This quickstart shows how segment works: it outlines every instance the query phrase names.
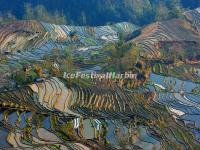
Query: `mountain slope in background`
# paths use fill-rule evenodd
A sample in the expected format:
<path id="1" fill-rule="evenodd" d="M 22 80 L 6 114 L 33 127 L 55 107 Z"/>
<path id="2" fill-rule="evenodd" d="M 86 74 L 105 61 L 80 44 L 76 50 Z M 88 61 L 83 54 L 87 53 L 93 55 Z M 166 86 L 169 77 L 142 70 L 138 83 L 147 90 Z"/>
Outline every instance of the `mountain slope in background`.
<path id="1" fill-rule="evenodd" d="M 135 24 L 142 25 L 148 24 L 156 20 L 165 20 L 170 18 L 174 18 L 178 17 L 182 9 L 189 8 L 194 8 L 200 6 L 200 2 L 196 0 L 164 0 L 160 1 L 156 0 L 83 0 L 85 1 L 79 0 L 61 0 L 57 1 L 53 0 L 12 0 L 12 2 L 5 0 L 0 0 L 1 9 L 0 7 L 1 16 L 5 15 L 5 13 L 10 12 L 5 17 L 12 17 L 14 16 L 18 19 L 28 18 L 31 19 L 39 19 L 39 21 L 44 21 L 49 20 L 47 16 L 57 16 L 50 20 L 51 24 L 58 16 L 65 16 L 67 24 L 82 25 L 103 25 L 107 23 L 124 22 L 131 22 Z M 38 15 L 38 12 L 42 12 L 44 15 Z M 28 3 L 30 5 L 25 5 Z"/>
<path id="2" fill-rule="evenodd" d="M 160 58 L 161 56 L 160 50 L 164 48 L 162 47 L 167 43 L 171 43 L 171 45 L 181 44 L 183 45 L 187 44 L 186 45 L 194 43 L 198 45 L 199 42 L 200 44 L 200 37 L 198 31 L 193 28 L 192 24 L 184 20 L 180 19 L 175 19 L 171 20 L 154 23 L 149 25 L 142 30 L 142 34 L 136 38 L 132 40 L 132 42 L 137 44 L 141 49 L 141 55 L 145 57 L 152 58 Z M 173 50 L 178 49 L 175 46 Z M 184 50 L 184 47 L 182 47 L 182 50 Z"/>

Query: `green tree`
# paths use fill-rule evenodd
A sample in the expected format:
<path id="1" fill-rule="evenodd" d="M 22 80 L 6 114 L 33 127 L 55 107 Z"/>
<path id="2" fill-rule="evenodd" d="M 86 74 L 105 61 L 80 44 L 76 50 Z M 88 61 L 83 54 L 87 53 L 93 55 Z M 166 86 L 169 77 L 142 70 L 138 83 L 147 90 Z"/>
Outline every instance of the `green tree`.
<path id="1" fill-rule="evenodd" d="M 61 15 L 57 9 L 54 13 L 55 24 L 67 24 L 66 17 L 62 11 Z"/>
<path id="2" fill-rule="evenodd" d="M 58 59 L 61 60 L 61 64 L 60 68 L 62 73 L 66 72 L 70 72 L 69 73 L 73 71 L 75 67 L 74 68 L 72 53 L 70 48 L 66 47 L 65 52 L 64 50 L 64 55 L 63 55 Z"/>
<path id="3" fill-rule="evenodd" d="M 40 21 L 50 22 L 50 20 L 49 15 L 47 11 L 43 5 L 38 5 L 35 7 L 35 11 L 36 19 Z"/>
<path id="4" fill-rule="evenodd" d="M 165 4 L 168 4 L 168 7 L 170 11 L 169 13 L 169 17 L 172 18 L 176 18 L 181 16 L 182 12 L 183 11 L 181 7 L 180 0 L 169 0 L 171 1 Z"/>
<path id="5" fill-rule="evenodd" d="M 83 12 L 82 10 L 80 19 L 82 24 L 85 25 L 87 24 L 87 20 L 86 15 L 84 11 Z"/>
<path id="6" fill-rule="evenodd" d="M 155 20 L 158 21 L 165 20 L 169 18 L 169 10 L 166 6 L 165 3 L 161 2 L 160 1 L 156 9 L 156 13 Z"/>
<path id="7" fill-rule="evenodd" d="M 23 17 L 24 19 L 28 19 L 29 20 L 34 19 L 40 21 L 52 23 L 59 24 L 66 24 L 67 22 L 66 17 L 63 12 L 60 13 L 57 9 L 55 12 L 51 12 L 47 11 L 45 7 L 43 6 L 45 5 L 37 5 L 37 6 L 33 8 L 31 4 L 30 3 L 26 3 L 24 6 L 25 10 L 25 13 Z"/>
<path id="8" fill-rule="evenodd" d="M 25 19 L 30 20 L 35 18 L 34 15 L 34 11 L 31 4 L 30 3 L 26 3 L 24 6 L 25 10 L 25 13 L 23 17 Z"/>

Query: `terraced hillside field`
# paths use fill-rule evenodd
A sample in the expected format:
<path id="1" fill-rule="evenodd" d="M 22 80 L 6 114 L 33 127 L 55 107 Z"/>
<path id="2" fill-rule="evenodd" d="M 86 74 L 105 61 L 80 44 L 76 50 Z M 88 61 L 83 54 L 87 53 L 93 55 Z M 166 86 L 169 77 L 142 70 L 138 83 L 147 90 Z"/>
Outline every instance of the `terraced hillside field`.
<path id="1" fill-rule="evenodd" d="M 75 26 L 61 25 L 57 25 L 31 20 L 29 21 L 19 21 L 6 24 L 0 26 L 0 53 L 1 51 L 0 60 L 0 77 L 1 75 L 0 83 L 0 87 L 4 85 L 6 81 L 5 78 L 11 73 L 23 68 L 24 65 L 30 65 L 33 61 L 40 64 L 44 56 L 51 54 L 53 49 L 57 48 L 63 51 L 68 47 L 73 47 L 72 51 L 74 55 L 78 54 L 85 57 L 85 60 L 93 51 L 95 52 L 103 47 L 103 45 L 107 44 L 111 42 L 117 42 L 119 39 L 120 33 L 127 35 L 138 29 L 138 27 L 132 24 L 128 23 L 119 23 L 108 26 L 91 27 L 85 26 Z"/>
<path id="2" fill-rule="evenodd" d="M 66 147 L 77 147 L 81 148 L 88 144 L 85 140 L 76 139 L 79 138 L 73 134 L 68 132 L 69 125 L 65 128 L 65 122 L 74 119 L 74 127 L 71 128 L 71 131 L 76 131 L 78 127 L 78 134 L 82 135 L 80 123 L 80 117 L 85 120 L 90 119 L 98 123 L 92 126 L 99 132 L 104 132 L 105 119 L 111 120 L 107 124 L 117 121 L 122 122 L 117 124 L 118 131 L 122 123 L 124 127 L 135 131 L 130 131 L 127 135 L 134 135 L 137 128 L 143 128 L 142 133 L 139 138 L 141 142 L 144 136 L 149 137 L 150 143 L 157 143 L 157 148 L 162 147 L 169 147 L 173 145 L 181 147 L 184 149 L 191 148 L 189 149 L 198 148 L 198 141 L 191 137 L 192 132 L 190 128 L 187 128 L 181 120 L 174 118 L 172 114 L 168 111 L 166 107 L 158 103 L 164 103 L 166 98 L 178 99 L 178 101 L 188 101 L 178 93 L 174 92 L 174 95 L 169 93 L 145 92 L 138 91 L 138 92 L 126 90 L 119 88 L 112 89 L 110 88 L 88 87 L 77 85 L 67 85 L 62 81 L 57 78 L 52 78 L 44 81 L 13 90 L 0 92 L 0 103 L 2 113 L 0 117 L 3 127 L 9 130 L 6 140 L 12 146 L 20 148 L 47 147 L 60 145 L 63 149 Z M 68 133 L 82 144 L 71 144 L 65 137 Z M 174 102 L 169 106 L 178 108 L 182 110 L 183 106 L 182 104 L 173 106 Z M 138 140 L 134 140 L 132 145 L 142 146 L 142 142 L 137 144 Z M 44 123 L 43 121 L 50 117 L 50 123 Z M 187 102 L 188 106 L 193 106 L 191 102 Z M 37 116 L 41 116 L 43 118 L 37 119 Z M 24 122 L 22 118 L 26 118 L 26 122 Z M 88 126 L 84 126 L 85 130 L 87 130 Z M 147 131 L 149 135 L 142 135 L 146 133 Z M 48 139 L 43 136 L 48 135 Z M 172 112 L 175 109 L 170 108 Z M 191 110 L 187 109 L 191 114 Z M 199 97 L 198 96 L 193 98 L 195 99 Z M 43 139 L 40 142 L 39 139 Z"/>
<path id="3" fill-rule="evenodd" d="M 34 48 L 39 47 L 46 42 L 46 32 L 42 25 L 40 23 L 36 21 L 31 20 L 29 21 L 18 21 L 14 23 L 4 24 L 0 26 L 0 52 L 2 53 L 9 52 L 13 52 L 19 50 L 30 49 Z"/>
<path id="4" fill-rule="evenodd" d="M 55 43 L 60 42 L 63 44 L 79 44 L 83 46 L 96 46 L 101 45 L 106 42 L 112 42 L 117 41 L 119 37 L 119 33 L 127 34 L 131 33 L 139 27 L 129 23 L 120 23 L 109 26 L 90 27 L 88 26 L 75 26 L 61 25 L 57 25 L 30 20 L 31 21 L 18 21 L 6 24 L 0 25 L 0 49 L 1 53 L 27 50 L 38 48 L 45 44 L 47 41 L 51 41 Z"/>
<path id="5" fill-rule="evenodd" d="M 169 42 L 173 43 L 174 42 L 186 43 L 194 42 L 199 43 L 200 41 L 200 37 L 199 35 L 189 22 L 179 19 L 172 19 L 174 20 L 170 20 L 161 22 L 157 22 L 152 24 L 148 26 L 143 29 L 141 35 L 131 41 L 134 43 L 136 43 L 137 46 L 141 47 L 141 56 L 147 57 L 150 58 L 159 58 L 161 57 L 160 48 L 161 50 L 160 43 L 161 42 Z"/>
<path id="6" fill-rule="evenodd" d="M 194 11 L 190 11 L 185 13 L 187 20 L 181 19 L 176 19 L 153 23 L 147 26 L 142 29 L 134 24 L 124 22 L 115 24 L 95 27 L 83 26 L 57 25 L 32 20 L 28 21 L 18 21 L 6 24 L 0 25 L 0 131 L 0 148 L 33 149 L 64 149 L 102 150 L 106 149 L 110 150 L 119 149 L 142 149 L 146 150 L 157 149 L 179 149 L 187 150 L 200 149 L 199 144 L 200 142 L 199 135 L 200 121 L 199 123 L 200 106 L 198 90 L 199 84 L 180 80 L 172 77 L 163 77 L 150 72 L 151 68 L 151 64 L 144 59 L 140 60 L 138 53 L 142 56 L 149 58 L 161 58 L 164 51 L 169 51 L 177 52 L 186 50 L 190 53 L 190 48 L 194 49 L 195 53 L 200 55 L 199 49 L 200 39 L 198 28 L 194 23 L 192 17 L 199 18 L 195 15 L 187 16 Z M 74 71 L 88 72 L 101 71 L 105 69 L 112 70 L 112 66 L 121 67 L 120 63 L 120 59 L 129 54 L 131 55 L 124 64 L 137 59 L 131 66 L 128 71 L 136 73 L 137 81 L 116 80 L 115 82 L 99 81 L 87 79 L 64 79 L 63 73 L 70 73 Z M 169 71 L 165 65 L 157 63 L 158 59 L 154 59 L 157 64 L 152 70 L 157 70 L 161 73 Z M 177 66 L 176 70 L 170 69 L 179 76 L 184 72 L 187 77 L 192 79 L 192 75 L 183 67 L 177 70 Z M 187 66 L 195 76 L 199 76 L 198 64 L 191 69 L 192 64 Z M 132 45 L 127 43 L 121 44 L 120 36 L 125 36 L 125 39 L 133 38 L 130 42 L 135 43 Z M 169 67 L 179 64 L 171 63 Z M 128 52 L 130 46 L 131 52 Z M 181 61 L 182 64 L 187 61 Z"/>
<path id="7" fill-rule="evenodd" d="M 132 24 L 124 22 L 125 23 L 120 23 L 108 26 L 100 26 L 96 27 L 84 26 L 74 26 L 62 25 L 58 25 L 52 24 L 42 23 L 47 32 L 50 33 L 51 37 L 54 41 L 60 42 L 79 41 L 83 44 L 87 44 L 91 46 L 91 44 L 94 45 L 101 44 L 98 42 L 103 41 L 110 42 L 118 40 L 119 34 L 119 33 L 128 34 L 132 33 L 134 30 L 138 29 L 138 27 Z"/>
<path id="8" fill-rule="evenodd" d="M 199 33 L 200 33 L 200 8 L 196 8 L 198 9 L 188 11 L 183 14 L 186 16 L 186 17 L 192 24 Z"/>

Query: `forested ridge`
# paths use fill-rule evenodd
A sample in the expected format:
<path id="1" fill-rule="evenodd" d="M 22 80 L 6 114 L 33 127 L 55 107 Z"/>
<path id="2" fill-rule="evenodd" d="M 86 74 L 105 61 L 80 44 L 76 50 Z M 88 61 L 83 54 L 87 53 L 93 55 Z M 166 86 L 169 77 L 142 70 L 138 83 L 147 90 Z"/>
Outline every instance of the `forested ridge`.
<path id="1" fill-rule="evenodd" d="M 125 21 L 127 22 L 131 22 L 140 26 L 148 24 L 152 22 L 157 21 L 180 17 L 182 11 L 195 8 L 200 6 L 200 1 L 196 0 L 58 0 L 14 0 L 10 1 L 4 0 L 0 0 L 0 18 L 1 22 L 19 19 L 35 19 L 41 21 L 59 24 L 84 25 L 102 25 L 112 23 Z"/>

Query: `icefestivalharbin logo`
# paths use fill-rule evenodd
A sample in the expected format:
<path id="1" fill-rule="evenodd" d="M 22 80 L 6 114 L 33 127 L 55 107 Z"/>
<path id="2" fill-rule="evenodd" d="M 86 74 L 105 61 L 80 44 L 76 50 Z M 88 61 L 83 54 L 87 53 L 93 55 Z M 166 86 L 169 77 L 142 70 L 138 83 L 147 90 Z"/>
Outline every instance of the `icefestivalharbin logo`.
<path id="1" fill-rule="evenodd" d="M 137 78 L 137 74 L 131 73 L 132 72 L 118 73 L 114 72 L 100 73 L 95 72 L 85 73 L 81 72 L 71 73 L 64 72 L 63 77 L 63 78 L 70 79 L 74 79 L 78 78 L 85 79 L 135 79 Z"/>

